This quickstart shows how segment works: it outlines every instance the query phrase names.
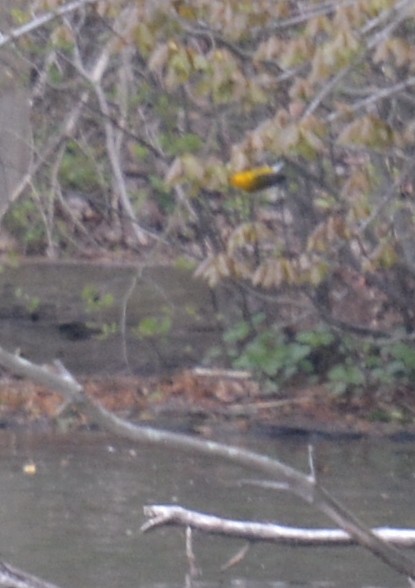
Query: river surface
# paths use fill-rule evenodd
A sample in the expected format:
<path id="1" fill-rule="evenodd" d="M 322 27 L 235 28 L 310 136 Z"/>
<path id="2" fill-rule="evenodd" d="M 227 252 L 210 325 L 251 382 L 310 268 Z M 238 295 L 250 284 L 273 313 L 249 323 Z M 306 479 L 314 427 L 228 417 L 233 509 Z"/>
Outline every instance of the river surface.
<path id="1" fill-rule="evenodd" d="M 237 467 L 204 458 L 143 447 L 92 432 L 68 436 L 5 432 L 0 433 L 0 493 L 0 549 L 1 559 L 63 587 L 102 588 L 173 588 L 184 586 L 187 569 L 183 529 L 168 527 L 143 535 L 139 529 L 144 520 L 142 512 L 143 505 L 172 503 L 233 518 L 267 520 L 302 526 L 331 526 L 329 521 L 298 499 L 283 493 L 239 484 L 240 480 L 253 474 Z M 235 588 L 335 587 L 348 588 L 368 586 L 396 588 L 407 586 L 406 580 L 361 548 L 301 548 L 259 544 L 252 548 L 242 563 L 224 573 L 218 570 L 244 544 L 240 541 L 203 536 L 198 532 L 194 538 L 194 550 L 203 573 L 198 582 L 205 588 L 228 586 Z M 414 526 L 415 446 L 411 443 L 396 443 L 378 440 L 354 441 L 317 441 L 315 446 L 323 484 L 369 525 Z M 234 435 L 224 441 L 275 456 L 295 467 L 307 469 L 307 447 L 306 442 L 290 438 L 242 437 Z M 36 475 L 24 475 L 22 467 L 31 460 L 37 465 Z"/>
<path id="2" fill-rule="evenodd" d="M 215 319 L 221 292 L 213 293 L 202 280 L 195 279 L 190 271 L 173 267 L 157 266 L 140 270 L 132 264 L 114 264 L 52 261 L 25 259 L 15 266 L 4 266 L 0 272 L 0 343 L 12 351 L 18 348 L 21 354 L 32 361 L 42 363 L 57 359 L 61 360 L 67 368 L 78 376 L 115 373 L 156 374 L 199 364 L 208 350 L 219 343 L 218 321 Z"/>

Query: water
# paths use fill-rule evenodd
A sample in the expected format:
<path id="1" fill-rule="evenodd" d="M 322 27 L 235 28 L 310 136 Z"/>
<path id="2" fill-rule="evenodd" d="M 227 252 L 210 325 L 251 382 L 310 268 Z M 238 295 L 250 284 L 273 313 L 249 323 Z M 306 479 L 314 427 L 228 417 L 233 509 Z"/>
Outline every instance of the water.
<path id="1" fill-rule="evenodd" d="M 0 553 L 3 560 L 64 587 L 102 588 L 161 587 L 183 586 L 187 570 L 183 529 L 168 527 L 143 535 L 139 529 L 144 520 L 141 507 L 146 504 L 176 503 L 187 507 L 234 518 L 266 520 L 272 519 L 285 524 L 331 526 L 329 521 L 295 497 L 250 486 L 241 486 L 237 483 L 251 474 L 236 467 L 206 459 L 140 447 L 95 433 L 67 436 L 28 435 L 4 432 L 0 436 L 0 483 L 1 497 L 0 520 Z M 198 565 L 204 571 L 200 579 L 203 587 L 264 588 L 335 586 L 347 588 L 376 586 L 399 588 L 407 585 L 406 580 L 369 554 L 358 548 L 298 548 L 259 544 L 251 548 L 242 564 L 222 573 L 219 568 L 244 545 L 241 541 L 210 537 L 195 532 L 194 547 Z M 411 444 L 397 444 L 379 440 L 352 442 L 320 442 L 316 447 L 322 483 L 368 524 L 398 526 L 415 525 L 413 506 L 415 461 L 415 447 Z M 276 456 L 296 467 L 307 468 L 307 448 L 304 442 L 284 439 L 233 437 L 231 442 Z M 25 475 L 21 467 L 31 459 L 37 466 L 36 476 Z"/>
<path id="2" fill-rule="evenodd" d="M 194 366 L 218 340 L 219 335 L 211 292 L 204 282 L 193 277 L 189 271 L 163 266 L 148 267 L 141 272 L 132 264 L 98 264 L 66 261 L 22 260 L 17 267 L 3 267 L 0 273 L 0 339 L 9 350 L 19 349 L 22 355 L 38 363 L 49 362 L 55 358 L 63 361 L 67 369 L 77 376 L 122 373 L 156 374 L 180 367 Z M 167 333 L 157 335 L 150 329 L 146 336 L 141 336 L 139 326 L 149 320 L 165 322 Z"/>

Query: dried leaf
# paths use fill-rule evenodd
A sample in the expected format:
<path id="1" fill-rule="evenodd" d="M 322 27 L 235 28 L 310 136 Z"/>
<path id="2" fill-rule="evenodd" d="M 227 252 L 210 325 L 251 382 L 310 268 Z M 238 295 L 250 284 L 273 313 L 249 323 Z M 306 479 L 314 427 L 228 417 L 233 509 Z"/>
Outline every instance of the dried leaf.
<path id="1" fill-rule="evenodd" d="M 148 61 L 148 66 L 149 70 L 158 74 L 161 75 L 162 72 L 167 62 L 169 54 L 169 47 L 167 43 L 163 43 L 158 45 L 153 51 Z"/>
<path id="2" fill-rule="evenodd" d="M 165 179 L 166 184 L 170 185 L 174 185 L 182 181 L 184 173 L 184 169 L 182 161 L 180 158 L 176 158 L 171 165 L 166 174 Z"/>

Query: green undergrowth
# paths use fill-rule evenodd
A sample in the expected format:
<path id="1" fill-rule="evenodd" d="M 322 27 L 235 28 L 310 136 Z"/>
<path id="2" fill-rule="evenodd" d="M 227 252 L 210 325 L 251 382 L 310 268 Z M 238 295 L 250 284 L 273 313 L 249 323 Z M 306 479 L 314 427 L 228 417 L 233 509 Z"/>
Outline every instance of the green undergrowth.
<path id="1" fill-rule="evenodd" d="M 413 345 L 405 342 L 365 341 L 353 336 L 337 332 L 324 325 L 294 333 L 290 331 L 267 325 L 265 315 L 259 314 L 249 321 L 241 321 L 225 331 L 223 341 L 223 349 L 214 349 L 212 355 L 218 355 L 225 350 L 230 362 L 235 369 L 249 370 L 261 383 L 264 391 L 270 394 L 278 393 L 282 387 L 300 381 L 306 385 L 324 383 L 332 395 L 339 397 L 371 394 L 375 391 L 379 397 L 398 387 L 409 386 L 415 377 L 415 349 Z"/>

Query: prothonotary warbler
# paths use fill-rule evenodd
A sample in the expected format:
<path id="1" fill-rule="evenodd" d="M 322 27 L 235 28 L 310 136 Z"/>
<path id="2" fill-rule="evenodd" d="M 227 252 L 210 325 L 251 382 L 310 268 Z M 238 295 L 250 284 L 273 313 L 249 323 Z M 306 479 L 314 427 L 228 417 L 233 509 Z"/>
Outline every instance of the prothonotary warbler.
<path id="1" fill-rule="evenodd" d="M 235 188 L 248 192 L 255 192 L 275 185 L 281 183 L 286 179 L 284 174 L 280 172 L 284 165 L 284 162 L 279 162 L 272 166 L 265 166 L 249 169 L 234 173 L 230 177 L 230 184 Z"/>

